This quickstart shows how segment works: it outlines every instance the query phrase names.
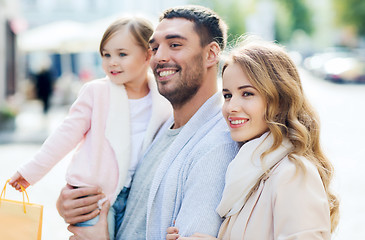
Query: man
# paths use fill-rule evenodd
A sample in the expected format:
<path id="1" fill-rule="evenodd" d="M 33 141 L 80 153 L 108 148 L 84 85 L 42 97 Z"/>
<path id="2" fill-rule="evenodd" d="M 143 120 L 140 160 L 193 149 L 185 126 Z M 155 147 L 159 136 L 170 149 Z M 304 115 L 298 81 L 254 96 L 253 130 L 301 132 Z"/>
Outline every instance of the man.
<path id="1" fill-rule="evenodd" d="M 217 93 L 217 78 L 219 54 L 226 44 L 226 27 L 222 20 L 211 10 L 197 6 L 188 6 L 169 9 L 165 11 L 150 41 L 152 50 L 151 67 L 154 72 L 160 93 L 170 101 L 174 110 L 173 118 L 167 121 L 146 153 L 136 171 L 131 188 L 124 219 L 115 239 L 165 239 L 167 227 L 175 225 L 179 228 L 181 236 L 188 236 L 197 231 L 216 236 L 222 220 L 215 211 L 223 191 L 226 168 L 237 152 L 237 145 L 231 140 L 229 132 L 221 113 L 221 93 Z M 84 216 L 79 215 L 88 212 L 95 208 L 95 202 L 103 196 L 98 195 L 81 199 L 76 198 L 85 195 L 97 194 L 96 189 L 63 190 L 58 203 L 59 213 L 70 223 L 86 220 L 87 217 L 93 217 L 97 212 Z M 78 236 L 70 239 L 86 239 L 90 236 L 95 236 L 96 229 L 105 229 L 105 211 L 103 207 L 99 223 L 93 227 L 80 229 L 72 226 L 68 229 Z"/>

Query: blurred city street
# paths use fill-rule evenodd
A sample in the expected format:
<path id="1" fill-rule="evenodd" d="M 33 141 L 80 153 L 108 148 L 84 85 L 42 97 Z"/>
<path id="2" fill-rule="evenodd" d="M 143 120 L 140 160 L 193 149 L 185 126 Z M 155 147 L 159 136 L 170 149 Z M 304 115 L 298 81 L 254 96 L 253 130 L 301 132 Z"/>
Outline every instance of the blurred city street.
<path id="1" fill-rule="evenodd" d="M 364 142 L 365 126 L 364 122 L 365 116 L 365 84 L 338 84 L 313 77 L 307 72 L 301 71 L 302 76 L 303 86 L 307 96 L 316 109 L 320 116 L 321 122 L 321 142 L 327 156 L 332 162 L 335 168 L 335 176 L 333 188 L 338 193 L 340 200 L 340 221 L 339 226 L 332 239 L 339 240 L 360 240 L 365 239 L 365 221 L 363 217 L 365 210 L 365 181 L 362 177 L 365 166 L 365 147 Z"/>
<path id="2" fill-rule="evenodd" d="M 309 99 L 320 114 L 322 129 L 322 141 L 325 151 L 334 164 L 336 173 L 333 187 L 341 199 L 341 216 L 339 226 L 332 239 L 337 240 L 358 240 L 365 239 L 365 234 L 363 214 L 365 210 L 365 180 L 361 178 L 365 164 L 365 153 L 364 140 L 365 126 L 362 122 L 365 118 L 365 85 L 337 84 L 314 77 L 308 72 L 301 70 L 303 85 Z M 0 134 L 0 183 L 3 184 L 15 171 L 17 167 L 35 153 L 44 139 L 64 117 L 68 107 L 52 107 L 48 115 L 44 116 L 39 102 L 33 101 L 26 104 L 16 120 L 17 126 L 16 131 L 12 134 Z M 28 192 L 31 202 L 44 204 L 43 239 L 50 240 L 63 240 L 68 238 L 67 226 L 59 216 L 54 206 L 60 190 L 65 184 L 64 176 L 69 160 L 69 155 L 58 164 L 47 176 L 34 186 L 30 187 Z M 8 193 L 9 198 L 15 198 L 20 199 L 21 195 L 9 188 Z"/>
<path id="3" fill-rule="evenodd" d="M 0 184 L 2 188 L 7 179 L 11 177 L 16 170 L 18 166 L 25 162 L 39 149 L 40 145 L 49 133 L 56 127 L 66 114 L 67 108 L 63 107 L 55 107 L 51 108 L 47 116 L 43 115 L 41 103 L 37 101 L 31 101 L 23 105 L 21 111 L 16 120 L 16 129 L 14 133 L 9 133 L 0 132 Z M 27 191 L 31 202 L 44 205 L 42 239 L 49 240 L 64 240 L 69 238 L 70 234 L 67 230 L 67 225 L 59 215 L 55 207 L 57 198 L 61 189 L 65 184 L 65 174 L 69 159 L 69 155 L 57 165 L 38 183 L 34 186 L 29 187 Z M 6 193 L 6 198 L 14 200 L 22 201 L 22 195 L 9 186 Z"/>

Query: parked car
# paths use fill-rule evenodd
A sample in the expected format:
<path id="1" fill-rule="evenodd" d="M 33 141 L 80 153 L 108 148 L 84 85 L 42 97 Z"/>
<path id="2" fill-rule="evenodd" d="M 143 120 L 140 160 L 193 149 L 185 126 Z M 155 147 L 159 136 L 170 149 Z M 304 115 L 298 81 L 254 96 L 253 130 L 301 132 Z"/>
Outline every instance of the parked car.
<path id="1" fill-rule="evenodd" d="M 340 83 L 358 83 L 365 82 L 365 51 L 355 50 L 340 49 L 334 48 L 335 49 L 328 50 L 322 53 L 318 53 L 308 58 L 304 62 L 304 67 L 319 77 L 335 82 Z"/>

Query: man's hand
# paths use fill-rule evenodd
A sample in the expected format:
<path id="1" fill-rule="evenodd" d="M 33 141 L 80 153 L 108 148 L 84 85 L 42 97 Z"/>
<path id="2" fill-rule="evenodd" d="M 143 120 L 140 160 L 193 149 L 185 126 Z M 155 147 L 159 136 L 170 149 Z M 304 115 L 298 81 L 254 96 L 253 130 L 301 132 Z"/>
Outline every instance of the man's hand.
<path id="1" fill-rule="evenodd" d="M 189 237 L 181 237 L 177 239 L 179 240 L 220 240 L 216 238 L 206 234 L 196 233 L 194 234 Z"/>
<path id="2" fill-rule="evenodd" d="M 166 240 L 174 240 L 179 239 L 180 235 L 179 234 L 178 235 L 179 231 L 177 227 L 169 227 L 167 230 Z"/>
<path id="3" fill-rule="evenodd" d="M 72 240 L 109 240 L 109 236 L 107 218 L 108 213 L 110 206 L 110 205 L 109 201 L 106 201 L 103 205 L 100 213 L 99 220 L 94 226 L 86 227 L 78 227 L 71 225 L 69 225 L 68 229 L 71 233 L 75 234 L 68 239 Z"/>
<path id="4" fill-rule="evenodd" d="M 169 227 L 167 230 L 166 240 L 220 240 L 216 238 L 206 234 L 196 233 L 192 235 L 189 237 L 180 237 L 179 233 L 179 229 L 176 227 Z"/>
<path id="5" fill-rule="evenodd" d="M 60 195 L 57 201 L 56 207 L 61 217 L 63 217 L 66 223 L 73 224 L 86 221 L 91 219 L 97 216 L 100 211 L 97 204 L 99 200 L 105 197 L 102 193 L 100 188 L 96 187 L 83 187 L 74 189 L 71 185 L 66 185 L 61 191 Z"/>

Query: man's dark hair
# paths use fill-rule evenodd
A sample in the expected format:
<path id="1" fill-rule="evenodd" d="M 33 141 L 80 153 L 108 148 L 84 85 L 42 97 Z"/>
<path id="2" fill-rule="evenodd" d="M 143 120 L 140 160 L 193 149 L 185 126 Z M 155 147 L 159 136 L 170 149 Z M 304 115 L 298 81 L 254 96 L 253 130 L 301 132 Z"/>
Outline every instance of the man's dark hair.
<path id="1" fill-rule="evenodd" d="M 200 37 L 201 46 L 203 47 L 210 43 L 214 41 L 218 43 L 218 44 L 222 51 L 225 48 L 227 40 L 227 26 L 223 20 L 213 11 L 211 9 L 196 5 L 190 5 L 186 6 L 176 7 L 168 9 L 160 16 L 159 21 L 162 21 L 163 19 L 182 18 L 189 20 L 194 22 L 194 29 Z"/>

